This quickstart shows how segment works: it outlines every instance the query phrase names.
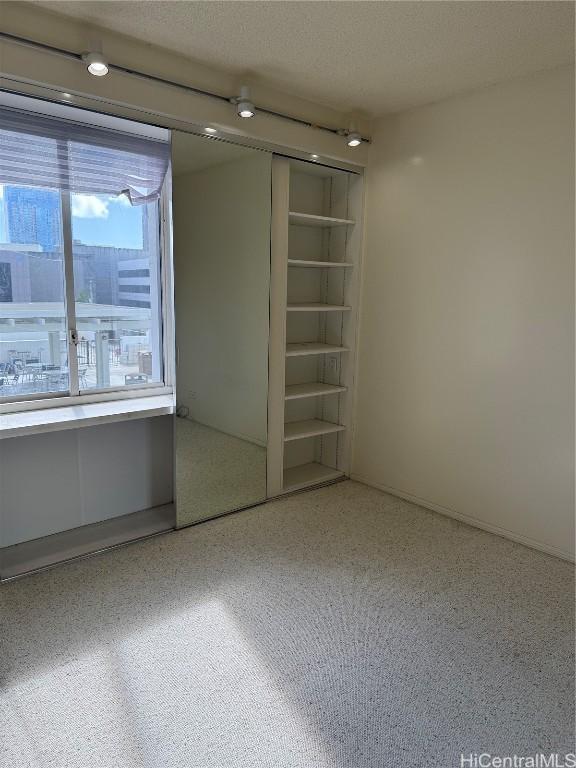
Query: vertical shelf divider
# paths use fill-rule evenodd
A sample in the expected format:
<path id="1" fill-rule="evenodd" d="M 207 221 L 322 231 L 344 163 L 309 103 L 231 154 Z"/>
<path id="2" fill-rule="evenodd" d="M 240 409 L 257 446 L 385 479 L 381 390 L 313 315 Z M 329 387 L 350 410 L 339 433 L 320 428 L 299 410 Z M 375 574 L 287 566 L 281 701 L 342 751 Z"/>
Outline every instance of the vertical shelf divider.
<path id="1" fill-rule="evenodd" d="M 284 419 L 285 395 L 287 281 L 288 258 L 289 186 L 290 167 L 288 159 L 274 156 L 272 163 L 272 206 L 271 231 L 270 310 L 268 428 L 267 473 L 267 497 L 273 497 L 282 493 L 283 487 Z"/>

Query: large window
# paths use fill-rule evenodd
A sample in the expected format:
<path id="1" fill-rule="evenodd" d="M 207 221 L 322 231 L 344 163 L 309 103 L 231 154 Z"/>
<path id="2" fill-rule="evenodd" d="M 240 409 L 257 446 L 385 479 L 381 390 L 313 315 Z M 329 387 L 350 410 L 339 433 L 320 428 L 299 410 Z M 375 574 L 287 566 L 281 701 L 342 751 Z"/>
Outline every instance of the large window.
<path id="1" fill-rule="evenodd" d="M 0 401 L 8 402 L 58 396 L 89 394 L 163 385 L 164 377 L 163 353 L 160 204 L 162 187 L 169 162 L 169 148 L 166 142 L 6 107 L 0 105 Z"/>

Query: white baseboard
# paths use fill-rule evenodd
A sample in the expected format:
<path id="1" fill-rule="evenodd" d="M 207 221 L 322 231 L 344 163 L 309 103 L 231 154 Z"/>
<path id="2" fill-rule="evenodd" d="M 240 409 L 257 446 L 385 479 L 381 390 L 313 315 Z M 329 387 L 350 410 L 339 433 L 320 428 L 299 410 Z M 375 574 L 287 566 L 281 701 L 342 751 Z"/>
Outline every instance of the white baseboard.
<path id="1" fill-rule="evenodd" d="M 467 515 L 418 497 L 404 491 L 377 483 L 357 473 L 352 473 L 349 477 L 353 480 L 413 503 L 430 510 L 449 517 L 459 520 L 472 526 L 511 540 L 529 547 L 571 562 L 575 561 L 574 554 L 495 525 L 490 524 L 471 516 Z"/>

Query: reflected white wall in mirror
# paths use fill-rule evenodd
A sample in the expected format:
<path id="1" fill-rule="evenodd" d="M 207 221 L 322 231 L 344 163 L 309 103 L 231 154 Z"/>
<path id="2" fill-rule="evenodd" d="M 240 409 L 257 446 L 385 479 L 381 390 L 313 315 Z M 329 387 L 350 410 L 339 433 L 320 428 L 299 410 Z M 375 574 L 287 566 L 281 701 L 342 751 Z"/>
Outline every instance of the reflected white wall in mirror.
<path id="1" fill-rule="evenodd" d="M 176 418 L 176 499 L 178 527 L 260 502 L 266 497 L 266 469 L 271 197 L 271 154 L 176 131 L 173 136 L 173 198 L 175 303 L 177 359 L 176 390 L 180 416 Z"/>

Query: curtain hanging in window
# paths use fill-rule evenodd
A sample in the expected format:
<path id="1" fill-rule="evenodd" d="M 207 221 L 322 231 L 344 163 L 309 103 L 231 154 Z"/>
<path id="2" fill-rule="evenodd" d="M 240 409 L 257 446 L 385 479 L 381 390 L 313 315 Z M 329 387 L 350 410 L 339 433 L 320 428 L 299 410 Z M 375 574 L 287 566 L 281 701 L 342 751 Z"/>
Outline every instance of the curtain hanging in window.
<path id="1" fill-rule="evenodd" d="M 168 142 L 86 125 L 66 120 L 0 106 L 0 176 L 3 184 L 23 185 L 56 189 L 78 193 L 118 195 L 125 194 L 133 205 L 141 204 L 159 197 L 170 160 L 170 146 Z"/>

